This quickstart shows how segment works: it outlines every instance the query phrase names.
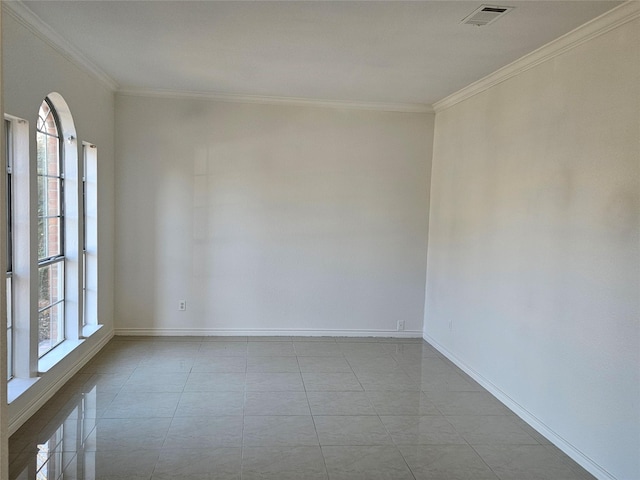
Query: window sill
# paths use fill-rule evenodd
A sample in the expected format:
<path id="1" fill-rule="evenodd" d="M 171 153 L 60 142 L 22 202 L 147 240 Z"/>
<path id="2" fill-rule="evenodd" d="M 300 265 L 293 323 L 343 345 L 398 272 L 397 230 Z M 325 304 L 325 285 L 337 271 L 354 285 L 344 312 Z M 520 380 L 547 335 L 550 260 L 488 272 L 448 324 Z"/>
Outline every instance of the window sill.
<path id="1" fill-rule="evenodd" d="M 7 386 L 7 402 L 10 404 L 26 391 L 39 380 L 39 377 L 29 378 L 19 378 L 15 377 L 8 381 Z"/>
<path id="2" fill-rule="evenodd" d="M 66 357 L 70 353 L 76 349 L 80 345 L 86 340 L 85 339 L 71 340 L 65 340 L 43 356 L 38 361 L 38 374 L 41 375 L 47 372 Z"/>
<path id="3" fill-rule="evenodd" d="M 88 338 L 100 330 L 103 325 L 88 325 L 83 328 L 82 333 L 83 337 L 77 340 L 66 340 L 38 360 L 38 377 L 28 378 L 13 377 L 7 384 L 7 397 L 8 403 L 11 403 L 23 394 L 37 382 L 43 374 L 45 374 L 77 348 Z"/>
<path id="4" fill-rule="evenodd" d="M 83 343 L 89 337 L 99 331 L 102 325 L 88 325 L 83 327 L 82 338 L 75 340 L 66 340 L 39 359 L 38 364 L 38 369 L 39 375 L 47 372 L 66 357 L 70 353 Z"/>
<path id="5" fill-rule="evenodd" d="M 102 328 L 102 325 L 98 324 L 95 324 L 91 325 L 85 325 L 82 329 L 82 338 L 85 339 L 90 337 L 97 332 Z"/>

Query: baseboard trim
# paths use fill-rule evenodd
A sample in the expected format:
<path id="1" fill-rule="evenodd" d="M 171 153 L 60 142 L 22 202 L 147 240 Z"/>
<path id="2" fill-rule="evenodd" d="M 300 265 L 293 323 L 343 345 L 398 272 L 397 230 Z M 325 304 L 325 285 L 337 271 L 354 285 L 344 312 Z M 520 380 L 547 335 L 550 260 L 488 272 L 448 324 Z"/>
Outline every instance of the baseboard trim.
<path id="1" fill-rule="evenodd" d="M 561 436 L 555 432 L 543 422 L 504 392 L 498 387 L 464 362 L 430 336 L 424 333 L 422 338 L 435 348 L 442 354 L 482 386 L 533 428 L 599 480 L 616 480 L 616 478 Z"/>
<path id="2" fill-rule="evenodd" d="M 43 391 L 43 393 L 29 403 L 20 411 L 12 416 L 9 420 L 8 430 L 10 436 L 14 433 L 49 400 L 83 367 L 104 347 L 113 336 L 113 332 L 106 334 L 91 347 L 68 371 Z"/>
<path id="3" fill-rule="evenodd" d="M 404 338 L 422 338 L 422 332 L 415 330 L 406 331 L 378 330 L 355 330 L 347 329 L 343 330 L 307 329 L 214 329 L 209 328 L 205 329 L 184 329 L 162 328 L 115 328 L 115 336 L 327 336 L 350 337 L 381 337 Z"/>

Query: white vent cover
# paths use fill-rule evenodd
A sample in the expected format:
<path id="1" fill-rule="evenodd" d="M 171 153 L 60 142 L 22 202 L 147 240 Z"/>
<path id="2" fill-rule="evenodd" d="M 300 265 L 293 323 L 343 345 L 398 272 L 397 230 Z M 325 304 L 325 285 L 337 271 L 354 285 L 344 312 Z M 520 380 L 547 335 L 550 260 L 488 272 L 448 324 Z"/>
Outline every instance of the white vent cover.
<path id="1" fill-rule="evenodd" d="M 461 21 L 462 24 L 468 24 L 478 26 L 484 26 L 489 25 L 515 8 L 516 7 L 511 7 L 488 5 L 483 5 Z"/>

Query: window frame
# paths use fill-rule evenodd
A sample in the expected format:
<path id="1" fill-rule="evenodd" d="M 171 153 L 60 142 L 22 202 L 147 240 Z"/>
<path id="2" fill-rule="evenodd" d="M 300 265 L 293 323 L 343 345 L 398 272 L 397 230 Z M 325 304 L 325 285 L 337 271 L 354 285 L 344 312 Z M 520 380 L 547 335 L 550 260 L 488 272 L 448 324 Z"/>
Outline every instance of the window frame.
<path id="1" fill-rule="evenodd" d="M 37 358 L 33 358 L 31 352 L 35 345 L 31 338 L 33 313 L 33 307 L 37 302 L 37 291 L 31 279 L 37 277 L 37 268 L 33 254 L 36 237 L 37 225 L 35 217 L 30 214 L 33 207 L 31 193 L 36 183 L 29 149 L 31 134 L 28 121 L 5 113 L 4 118 L 5 122 L 8 159 L 11 171 L 11 234 L 12 238 L 10 263 L 11 267 L 11 290 L 10 294 L 12 327 L 11 338 L 11 378 L 9 382 L 9 398 L 14 394 L 11 385 L 24 383 L 24 379 L 34 377 L 37 372 Z"/>
<path id="2" fill-rule="evenodd" d="M 87 142 L 82 142 L 82 195 L 82 248 L 81 252 L 82 260 L 82 271 L 81 275 L 82 287 L 82 309 L 80 323 L 83 338 L 89 336 L 99 327 L 98 316 L 98 227 L 97 223 L 98 215 L 98 178 L 97 174 L 98 166 L 98 148 L 94 144 Z"/>
<path id="3" fill-rule="evenodd" d="M 14 345 L 13 294 L 13 190 L 12 172 L 13 156 L 13 125 L 10 119 L 4 118 L 5 134 L 6 175 L 5 179 L 6 189 L 5 207 L 6 237 L 6 288 L 5 293 L 6 297 L 7 333 L 7 381 L 11 380 L 14 375 Z"/>
<path id="4" fill-rule="evenodd" d="M 66 230 L 67 224 L 65 203 L 66 199 L 65 190 L 65 155 L 63 130 L 57 110 L 48 96 L 43 101 L 39 109 L 39 123 L 43 124 L 42 128 L 36 126 L 36 148 L 40 139 L 40 135 L 44 136 L 46 144 L 50 137 L 57 139 L 57 175 L 51 175 L 48 171 L 41 174 L 36 166 L 36 176 L 38 184 L 37 199 L 38 234 L 40 234 L 40 221 L 43 220 L 47 230 L 45 234 L 45 257 L 40 257 L 40 251 L 37 252 L 38 266 L 38 288 L 39 294 L 37 311 L 38 319 L 37 331 L 38 335 L 38 360 L 46 355 L 66 340 L 66 283 Z M 57 281 L 63 283 L 59 288 L 59 295 L 55 301 L 50 301 L 45 305 L 40 307 L 40 295 L 42 287 L 42 270 L 48 268 L 52 272 L 54 265 L 62 269 L 61 275 L 59 272 Z M 43 350 L 40 338 L 41 324 L 41 314 L 46 311 L 53 312 L 57 309 L 58 321 L 58 335 L 54 341 L 49 333 L 49 346 Z M 47 184 L 50 179 L 58 179 L 57 204 L 57 216 L 48 216 L 45 211 L 41 216 L 39 209 L 42 201 L 48 205 L 50 200 L 48 185 L 46 191 L 46 200 L 40 197 L 40 181 Z M 58 218 L 58 248 L 56 254 L 50 256 L 48 251 L 49 243 L 49 226 L 48 219 Z M 50 114 L 56 131 L 53 135 L 45 129 L 44 124 Z M 45 104 L 49 110 L 43 119 L 40 113 Z M 36 158 L 37 166 L 41 159 Z M 40 238 L 37 245 L 40 250 Z M 47 161 L 46 168 L 50 167 Z"/>

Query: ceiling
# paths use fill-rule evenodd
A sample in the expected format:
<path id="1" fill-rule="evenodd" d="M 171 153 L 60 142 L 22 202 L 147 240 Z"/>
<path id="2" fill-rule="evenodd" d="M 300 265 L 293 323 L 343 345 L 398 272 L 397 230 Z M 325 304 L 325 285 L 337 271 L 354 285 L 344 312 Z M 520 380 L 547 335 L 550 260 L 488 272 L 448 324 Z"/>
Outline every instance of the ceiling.
<path id="1" fill-rule="evenodd" d="M 498 1 L 498 5 L 517 7 L 488 27 L 478 27 L 461 24 L 461 20 L 483 4 L 496 5 L 492 2 L 464 1 L 283 1 L 225 2 L 203 1 L 62 1 L 22 1 L 30 10 L 125 90 L 156 90 L 210 94 L 282 97 L 336 101 L 430 105 L 622 3 L 610 0 Z"/>

